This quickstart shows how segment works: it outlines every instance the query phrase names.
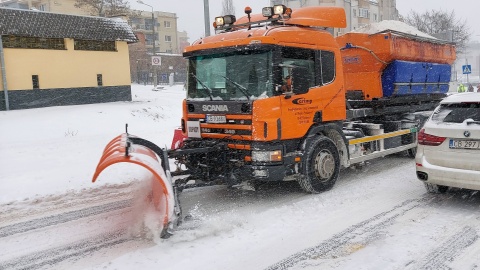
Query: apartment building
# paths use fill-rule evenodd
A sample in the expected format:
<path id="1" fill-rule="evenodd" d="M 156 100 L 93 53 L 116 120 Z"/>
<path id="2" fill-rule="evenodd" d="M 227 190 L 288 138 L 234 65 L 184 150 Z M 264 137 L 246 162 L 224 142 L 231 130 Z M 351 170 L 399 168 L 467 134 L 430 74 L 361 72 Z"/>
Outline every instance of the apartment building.
<path id="1" fill-rule="evenodd" d="M 154 46 L 155 44 L 155 53 L 180 53 L 179 42 L 177 27 L 177 17 L 175 13 L 154 11 L 152 16 L 152 12 L 134 10 L 132 15 L 129 16 L 128 20 L 134 32 L 142 32 L 145 36 L 146 47 L 148 51 L 153 51 Z"/>
<path id="2" fill-rule="evenodd" d="M 293 9 L 308 6 L 336 6 L 343 7 L 345 10 L 347 22 L 347 27 L 343 29 L 333 29 L 334 35 L 337 35 L 357 29 L 367 24 L 378 22 L 384 20 L 398 20 L 399 16 L 396 7 L 396 0 L 271 0 L 271 5 L 279 4 L 283 4 Z"/>

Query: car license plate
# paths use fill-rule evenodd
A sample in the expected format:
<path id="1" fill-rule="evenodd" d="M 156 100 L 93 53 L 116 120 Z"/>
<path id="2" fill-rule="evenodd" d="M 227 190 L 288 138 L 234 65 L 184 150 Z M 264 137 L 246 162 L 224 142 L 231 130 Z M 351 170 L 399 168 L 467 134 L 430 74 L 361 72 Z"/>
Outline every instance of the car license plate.
<path id="1" fill-rule="evenodd" d="M 226 116 L 224 115 L 206 115 L 206 123 L 226 123 Z"/>
<path id="2" fill-rule="evenodd" d="M 480 150 L 480 141 L 476 140 L 459 140 L 451 139 L 449 143 L 449 148 L 456 149 L 476 149 Z"/>

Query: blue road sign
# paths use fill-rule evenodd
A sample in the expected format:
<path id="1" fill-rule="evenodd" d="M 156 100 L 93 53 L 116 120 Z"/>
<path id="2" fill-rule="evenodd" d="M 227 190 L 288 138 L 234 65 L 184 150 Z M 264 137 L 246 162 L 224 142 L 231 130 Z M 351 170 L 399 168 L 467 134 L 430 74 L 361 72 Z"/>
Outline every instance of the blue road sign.
<path id="1" fill-rule="evenodd" d="M 463 65 L 462 68 L 463 74 L 471 74 L 471 65 Z"/>

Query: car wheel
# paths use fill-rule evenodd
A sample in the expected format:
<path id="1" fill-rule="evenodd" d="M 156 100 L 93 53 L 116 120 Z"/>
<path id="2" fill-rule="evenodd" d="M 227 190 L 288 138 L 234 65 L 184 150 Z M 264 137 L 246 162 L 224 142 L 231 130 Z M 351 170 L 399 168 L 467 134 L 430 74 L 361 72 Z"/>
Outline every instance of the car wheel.
<path id="1" fill-rule="evenodd" d="M 430 183 L 424 183 L 426 190 L 430 193 L 446 193 L 449 187 L 448 186 L 438 185 Z"/>
<path id="2" fill-rule="evenodd" d="M 326 137 L 318 137 L 311 143 L 305 153 L 306 158 L 302 165 L 302 175 L 299 177 L 298 181 L 302 189 L 311 193 L 318 193 L 332 188 L 335 183 L 339 173 L 340 167 L 340 160 L 337 148 L 336 147 L 332 140 Z"/>

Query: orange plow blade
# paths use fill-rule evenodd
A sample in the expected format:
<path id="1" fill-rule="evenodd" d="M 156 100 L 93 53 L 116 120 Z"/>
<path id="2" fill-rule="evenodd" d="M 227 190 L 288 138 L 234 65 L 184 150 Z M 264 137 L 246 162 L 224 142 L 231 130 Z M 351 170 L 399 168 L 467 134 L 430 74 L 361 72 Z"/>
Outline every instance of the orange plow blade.
<path id="1" fill-rule="evenodd" d="M 152 187 L 152 200 L 156 209 L 160 214 L 163 225 L 162 236 L 166 237 L 170 234 L 167 231 L 177 224 L 180 213 L 180 208 L 175 190 L 172 184 L 172 179 L 169 170 L 164 170 L 161 162 L 158 157 L 166 159 L 166 157 L 162 157 L 162 153 L 156 153 L 148 147 L 143 145 L 134 143 L 138 140 L 146 141 L 125 133 L 116 137 L 108 143 L 104 150 L 100 160 L 93 175 L 92 182 L 95 182 L 102 171 L 113 164 L 125 162 L 139 165 L 145 168 L 152 174 L 154 179 Z"/>

